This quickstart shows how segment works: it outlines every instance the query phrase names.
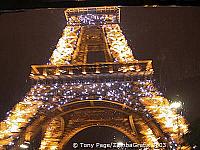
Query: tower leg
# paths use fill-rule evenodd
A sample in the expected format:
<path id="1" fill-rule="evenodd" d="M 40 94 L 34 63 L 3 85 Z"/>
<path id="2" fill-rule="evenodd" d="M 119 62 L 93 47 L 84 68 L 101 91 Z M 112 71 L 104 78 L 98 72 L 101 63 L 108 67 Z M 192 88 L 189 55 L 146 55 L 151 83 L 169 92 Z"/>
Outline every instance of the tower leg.
<path id="1" fill-rule="evenodd" d="M 44 137 L 42 141 L 41 140 L 40 150 L 58 150 L 60 139 L 63 134 L 64 128 L 64 121 L 62 117 L 58 117 L 51 120 L 51 121 L 46 124 L 45 128 Z"/>

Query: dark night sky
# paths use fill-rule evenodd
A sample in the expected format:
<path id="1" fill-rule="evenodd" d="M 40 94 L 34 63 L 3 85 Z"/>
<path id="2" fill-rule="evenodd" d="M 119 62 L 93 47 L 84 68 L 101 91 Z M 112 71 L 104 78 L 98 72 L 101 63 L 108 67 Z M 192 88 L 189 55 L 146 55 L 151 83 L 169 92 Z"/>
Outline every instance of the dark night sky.
<path id="1" fill-rule="evenodd" d="M 200 7 L 166 7 L 154 8 L 132 7 L 122 7 L 121 12 L 121 25 L 126 37 L 128 38 L 128 42 L 134 51 L 135 57 L 139 59 L 152 59 L 154 63 L 155 73 L 155 78 L 163 85 L 160 85 L 161 89 L 165 92 L 165 96 L 171 99 L 177 98 L 176 94 L 185 104 L 185 114 L 189 121 L 192 121 L 200 118 L 199 108 L 200 108 L 199 96 L 200 90 L 200 58 L 199 54 L 200 46 Z M 5 13 L 0 15 L 0 62 L 1 66 L 0 83 L 0 120 L 4 118 L 6 112 L 12 108 L 12 106 L 22 99 L 25 94 L 29 89 L 30 84 L 29 80 L 30 66 L 32 64 L 45 64 L 48 60 L 52 51 L 57 43 L 58 40 L 66 23 L 63 11 L 65 9 L 41 9 L 39 10 L 28 10 L 24 12 L 12 13 Z"/>

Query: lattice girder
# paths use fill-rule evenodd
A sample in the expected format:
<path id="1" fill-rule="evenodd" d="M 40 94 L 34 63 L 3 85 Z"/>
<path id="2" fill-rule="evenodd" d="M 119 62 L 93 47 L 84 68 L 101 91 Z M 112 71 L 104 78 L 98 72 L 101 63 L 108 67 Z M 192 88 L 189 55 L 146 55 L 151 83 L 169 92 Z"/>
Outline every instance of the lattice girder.
<path id="1" fill-rule="evenodd" d="M 77 44 L 79 34 L 80 26 L 66 26 L 63 32 L 63 34 L 61 38 L 59 40 L 55 50 L 54 51 L 50 59 L 50 62 L 54 65 L 56 65 L 69 64 L 72 58 L 72 56 L 77 46 L 76 47 L 76 42 Z"/>
<path id="2" fill-rule="evenodd" d="M 45 128 L 44 132 L 44 136 L 41 142 L 40 149 L 41 150 L 57 150 L 59 147 L 59 143 L 64 131 L 64 121 L 62 117 L 57 117 L 52 119 L 43 127 Z"/>

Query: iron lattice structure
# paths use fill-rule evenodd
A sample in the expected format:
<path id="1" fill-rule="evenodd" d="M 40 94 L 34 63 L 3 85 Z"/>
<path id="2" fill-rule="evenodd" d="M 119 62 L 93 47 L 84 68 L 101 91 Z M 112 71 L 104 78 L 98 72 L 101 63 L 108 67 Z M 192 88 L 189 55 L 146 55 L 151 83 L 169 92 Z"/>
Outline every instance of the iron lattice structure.
<path id="1" fill-rule="evenodd" d="M 144 60 L 140 61 L 134 58 L 131 48 L 129 47 L 120 27 L 120 11 L 119 7 L 97 7 L 93 8 L 71 8 L 65 10 L 67 24 L 50 59 L 49 63 L 45 65 L 32 65 L 30 77 L 33 82 L 32 87 L 23 100 L 18 103 L 8 114 L 7 118 L 0 123 L 0 149 L 18 149 L 21 147 L 34 145 L 39 134 L 41 138 L 39 150 L 59 150 L 77 133 L 82 130 L 92 126 L 107 126 L 115 129 L 123 133 L 130 138 L 132 142 L 143 144 L 145 143 L 150 149 L 177 149 L 180 145 L 181 149 L 191 149 L 183 144 L 182 136 L 187 132 L 187 125 L 185 119 L 180 115 L 170 106 L 170 101 L 163 97 L 162 93 L 158 91 L 154 85 L 152 78 L 153 72 L 151 60 Z M 165 146 L 157 146 L 163 142 Z"/>

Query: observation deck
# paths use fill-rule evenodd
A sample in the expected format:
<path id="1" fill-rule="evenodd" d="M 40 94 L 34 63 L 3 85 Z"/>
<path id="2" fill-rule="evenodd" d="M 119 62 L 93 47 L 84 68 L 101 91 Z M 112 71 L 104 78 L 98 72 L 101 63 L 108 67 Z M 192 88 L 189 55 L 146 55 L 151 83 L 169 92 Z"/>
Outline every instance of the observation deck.
<path id="1" fill-rule="evenodd" d="M 120 23 L 120 11 L 119 7 L 115 6 L 109 6 L 111 7 L 105 6 L 107 7 L 96 7 L 78 8 L 70 8 L 65 10 L 65 14 L 67 22 L 67 25 L 73 26 L 82 25 L 86 25 L 97 24 L 101 25 L 106 24 Z"/>
<path id="2" fill-rule="evenodd" d="M 150 75 L 153 73 L 152 64 L 151 65 L 152 61 L 151 60 L 147 60 L 145 61 L 141 61 L 129 63 L 117 63 L 111 62 L 87 64 L 73 65 L 74 64 L 56 66 L 54 65 L 31 65 L 32 69 L 30 77 L 33 79 L 39 80 L 40 79 L 56 79 L 60 76 L 62 76 L 62 78 L 66 78 L 70 76 L 68 75 L 85 75 L 100 74 L 104 73 L 105 74 L 111 74 L 124 73 L 128 73 L 131 75 Z"/>

